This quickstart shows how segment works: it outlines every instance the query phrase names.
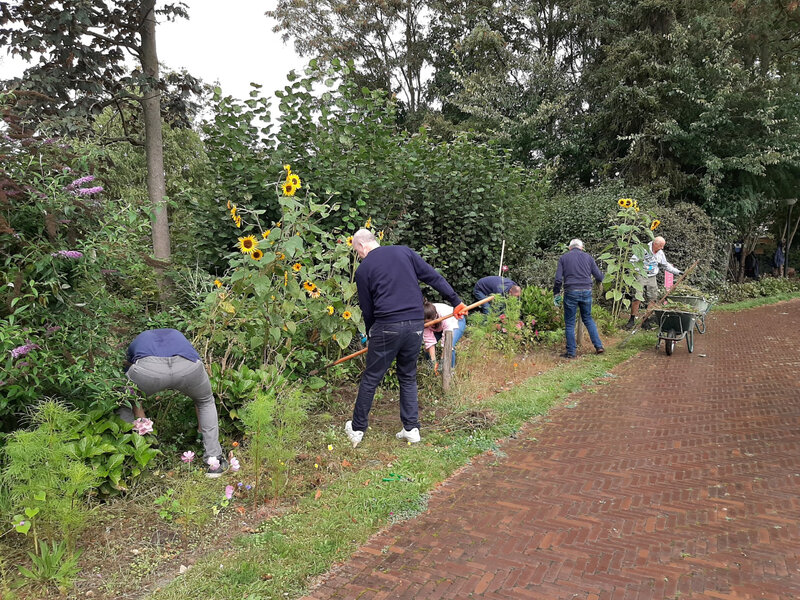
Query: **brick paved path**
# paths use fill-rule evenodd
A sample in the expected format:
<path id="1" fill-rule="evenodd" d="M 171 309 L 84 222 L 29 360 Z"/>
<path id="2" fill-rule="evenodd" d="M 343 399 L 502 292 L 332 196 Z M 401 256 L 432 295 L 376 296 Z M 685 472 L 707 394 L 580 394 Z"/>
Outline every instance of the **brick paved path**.
<path id="1" fill-rule="evenodd" d="M 571 396 L 567 405 L 553 411 L 549 421 L 502 445 L 507 457 L 485 456 L 436 491 L 424 516 L 389 528 L 374 538 L 308 596 L 315 599 L 412 598 L 430 600 L 445 598 L 642 600 L 651 598 L 800 599 L 800 300 L 734 314 L 709 315 L 707 335 L 697 336 L 694 355 L 681 342 L 672 357 L 647 351 L 617 368 L 604 384 Z"/>

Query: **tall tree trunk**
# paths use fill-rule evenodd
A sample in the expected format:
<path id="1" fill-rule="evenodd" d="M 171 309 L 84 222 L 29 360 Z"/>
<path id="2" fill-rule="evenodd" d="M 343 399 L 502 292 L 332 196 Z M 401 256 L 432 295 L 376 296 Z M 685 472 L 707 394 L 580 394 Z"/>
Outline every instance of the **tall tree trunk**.
<path id="1" fill-rule="evenodd" d="M 140 11 L 141 45 L 141 60 L 143 72 L 148 79 L 142 100 L 145 129 L 145 145 L 147 169 L 147 180 L 148 196 L 153 209 L 152 237 L 155 260 L 165 263 L 169 263 L 171 256 L 169 227 L 166 197 L 165 175 L 163 163 L 163 145 L 160 103 L 160 92 L 158 88 L 159 70 L 156 46 L 156 37 L 155 0 L 142 0 Z M 158 275 L 163 275 L 163 266 L 156 267 Z"/>

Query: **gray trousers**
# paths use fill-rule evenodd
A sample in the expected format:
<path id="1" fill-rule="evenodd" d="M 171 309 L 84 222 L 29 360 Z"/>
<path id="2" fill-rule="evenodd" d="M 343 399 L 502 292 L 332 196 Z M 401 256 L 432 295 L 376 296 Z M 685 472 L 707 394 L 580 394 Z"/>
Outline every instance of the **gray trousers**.
<path id="1" fill-rule="evenodd" d="M 202 361 L 193 362 L 180 356 L 164 357 L 151 357 L 142 357 L 128 369 L 127 376 L 147 397 L 167 389 L 183 393 L 194 401 L 197 413 L 199 429 L 202 435 L 204 447 L 204 459 L 222 455 L 222 449 L 219 442 L 218 416 L 210 382 Z M 123 420 L 130 422 L 134 420 L 132 411 L 125 406 L 118 411 Z"/>

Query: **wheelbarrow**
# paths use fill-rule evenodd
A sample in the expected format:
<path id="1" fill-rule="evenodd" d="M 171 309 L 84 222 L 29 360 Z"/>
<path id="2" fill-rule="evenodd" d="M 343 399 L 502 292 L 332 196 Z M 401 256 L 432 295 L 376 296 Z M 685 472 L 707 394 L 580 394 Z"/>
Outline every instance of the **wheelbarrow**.
<path id="1" fill-rule="evenodd" d="M 706 326 L 705 319 L 706 315 L 712 307 L 713 301 L 697 296 L 679 296 L 670 296 L 669 300 L 682 303 L 692 307 L 697 316 L 695 323 L 695 327 L 698 333 L 704 334 L 706 330 Z"/>
<path id="2" fill-rule="evenodd" d="M 658 341 L 656 347 L 657 350 L 663 340 L 665 344 L 665 350 L 667 355 L 672 355 L 676 343 L 686 338 L 688 352 L 692 353 L 694 346 L 694 332 L 699 314 L 695 313 L 665 309 L 653 309 L 653 317 L 658 324 Z"/>

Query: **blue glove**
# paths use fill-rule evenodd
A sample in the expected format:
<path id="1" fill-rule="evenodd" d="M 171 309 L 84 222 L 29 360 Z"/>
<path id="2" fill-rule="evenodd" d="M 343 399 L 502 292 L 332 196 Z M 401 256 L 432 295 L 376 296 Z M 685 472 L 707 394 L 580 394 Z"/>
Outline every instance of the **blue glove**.
<path id="1" fill-rule="evenodd" d="M 368 340 L 368 338 L 365 334 L 361 339 L 361 341 L 362 345 L 366 345 Z"/>
<path id="2" fill-rule="evenodd" d="M 561 305 L 562 301 L 562 297 L 561 295 L 558 295 L 554 296 L 554 306 L 558 307 Z"/>

